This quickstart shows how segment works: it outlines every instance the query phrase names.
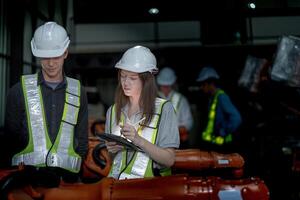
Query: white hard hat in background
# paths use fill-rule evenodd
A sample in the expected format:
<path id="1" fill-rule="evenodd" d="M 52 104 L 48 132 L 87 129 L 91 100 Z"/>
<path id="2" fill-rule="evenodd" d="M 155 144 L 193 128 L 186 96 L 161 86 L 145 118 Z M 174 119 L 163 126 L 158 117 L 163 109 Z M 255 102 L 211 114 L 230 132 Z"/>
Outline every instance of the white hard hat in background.
<path id="1" fill-rule="evenodd" d="M 174 70 L 170 69 L 172 68 L 166 67 L 161 70 L 160 71 L 160 72 L 157 77 L 157 81 L 158 85 L 167 85 L 169 86 L 174 84 L 176 80 L 177 77 L 176 76 Z"/>
<path id="2" fill-rule="evenodd" d="M 149 72 L 153 73 L 158 71 L 157 67 L 156 66 L 157 64 L 155 56 L 152 53 L 148 48 L 141 46 L 136 46 L 129 49 L 125 52 L 120 60 L 115 66 L 117 68 L 129 71 L 138 73 Z"/>
<path id="3" fill-rule="evenodd" d="M 198 82 L 201 82 L 211 78 L 218 79 L 219 79 L 219 75 L 217 73 L 214 68 L 210 67 L 203 67 L 205 68 L 201 68 L 203 69 L 201 70 L 197 79 Z"/>
<path id="4" fill-rule="evenodd" d="M 31 41 L 31 49 L 34 56 L 42 58 L 48 58 L 61 56 L 66 50 L 67 49 L 70 42 L 69 38 L 66 31 L 63 27 L 59 25 L 55 22 L 46 22 L 45 24 L 37 28 Z"/>

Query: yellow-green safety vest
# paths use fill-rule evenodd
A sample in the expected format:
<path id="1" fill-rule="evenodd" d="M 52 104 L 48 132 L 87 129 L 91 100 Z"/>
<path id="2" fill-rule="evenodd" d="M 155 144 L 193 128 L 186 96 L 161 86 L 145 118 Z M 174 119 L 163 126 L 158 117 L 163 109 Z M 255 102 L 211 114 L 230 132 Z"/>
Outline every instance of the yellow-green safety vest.
<path id="1" fill-rule="evenodd" d="M 202 139 L 205 141 L 213 143 L 219 145 L 223 145 L 224 143 L 228 143 L 232 141 L 232 134 L 230 133 L 225 136 L 226 137 L 220 136 L 215 136 L 214 133 L 214 128 L 216 116 L 216 109 L 218 102 L 218 97 L 220 94 L 224 94 L 224 91 L 220 89 L 218 89 L 215 95 L 211 104 L 210 109 L 208 115 L 208 121 L 206 129 L 203 131 L 202 135 Z"/>
<path id="2" fill-rule="evenodd" d="M 14 155 L 12 159 L 12 166 L 22 164 L 40 167 L 48 166 L 55 167 L 59 167 L 75 173 L 79 172 L 80 170 L 82 159 L 74 150 L 73 146 L 74 128 L 77 123 L 78 114 L 80 106 L 80 83 L 78 80 L 66 77 L 67 83 L 65 98 L 64 108 L 59 130 L 54 144 L 50 141 L 48 133 L 41 89 L 38 83 L 38 74 L 34 74 L 30 75 L 26 75 L 22 76 L 21 81 L 25 102 L 29 137 L 28 143 L 24 150 Z"/>
<path id="3" fill-rule="evenodd" d="M 113 163 L 112 167 L 108 176 L 117 179 L 129 179 L 136 178 L 153 177 L 154 175 L 152 167 L 153 163 L 152 159 L 145 153 L 141 152 L 135 152 L 131 160 L 127 165 L 127 150 L 124 149 L 116 154 Z M 152 119 L 149 125 L 147 125 L 142 129 L 138 127 L 138 134 L 145 139 L 153 144 L 155 144 L 156 139 L 162 110 L 163 106 L 167 101 L 160 98 L 156 98 L 155 107 L 155 114 L 153 114 Z M 120 125 L 124 124 L 124 118 L 125 118 L 124 114 L 121 114 L 121 120 L 120 118 L 121 123 L 116 123 L 115 116 L 115 106 L 113 106 L 111 110 L 110 127 L 110 134 L 120 135 Z M 161 175 L 171 175 L 171 170 L 169 168 Z"/>

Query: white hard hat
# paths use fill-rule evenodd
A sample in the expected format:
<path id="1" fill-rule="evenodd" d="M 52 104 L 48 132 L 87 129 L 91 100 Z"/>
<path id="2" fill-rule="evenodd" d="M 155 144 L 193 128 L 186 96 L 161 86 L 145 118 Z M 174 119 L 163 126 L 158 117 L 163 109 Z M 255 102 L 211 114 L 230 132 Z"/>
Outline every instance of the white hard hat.
<path id="1" fill-rule="evenodd" d="M 172 68 L 166 67 L 161 70 L 160 71 L 160 72 L 157 77 L 157 81 L 158 85 L 167 85 L 169 86 L 174 84 L 176 80 L 177 77 L 176 76 L 174 70 L 170 69 Z"/>
<path id="2" fill-rule="evenodd" d="M 45 24 L 37 28 L 31 41 L 31 49 L 34 56 L 44 58 L 48 58 L 61 56 L 66 50 L 67 49 L 70 42 L 69 38 L 66 31 L 63 27 L 59 25 L 55 22 L 46 22 Z"/>
<path id="3" fill-rule="evenodd" d="M 117 68 L 129 71 L 138 73 L 149 72 L 153 73 L 158 71 L 156 64 L 157 64 L 155 56 L 152 53 L 148 48 L 141 46 L 136 46 L 127 50 L 119 61 L 115 66 Z"/>
<path id="4" fill-rule="evenodd" d="M 219 75 L 217 73 L 214 68 L 210 67 L 203 67 L 205 68 L 201 68 L 203 69 L 201 70 L 197 79 L 198 82 L 201 82 L 206 80 L 210 78 L 219 79 Z"/>

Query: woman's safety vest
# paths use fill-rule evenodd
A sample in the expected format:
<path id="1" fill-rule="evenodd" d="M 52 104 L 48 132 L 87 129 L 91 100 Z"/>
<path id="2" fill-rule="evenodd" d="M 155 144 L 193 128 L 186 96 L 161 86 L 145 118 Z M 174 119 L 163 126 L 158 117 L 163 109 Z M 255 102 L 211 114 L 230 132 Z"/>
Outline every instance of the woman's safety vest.
<path id="1" fill-rule="evenodd" d="M 218 135 L 220 136 L 215 136 L 214 133 L 214 128 L 216 116 L 216 109 L 218 102 L 218 97 L 220 94 L 224 94 L 224 91 L 219 89 L 218 89 L 211 104 L 208 116 L 208 121 L 207 126 L 205 130 L 202 134 L 202 139 L 205 141 L 211 142 L 218 145 L 223 145 L 224 143 L 228 143 L 232 141 L 232 135 L 231 133 L 227 134 L 225 137 Z"/>
<path id="2" fill-rule="evenodd" d="M 154 176 L 152 168 L 153 161 L 146 153 L 140 152 L 135 152 L 130 162 L 127 162 L 127 150 L 124 150 L 117 153 L 114 160 L 112 167 L 110 171 L 109 176 L 117 179 L 126 179 L 150 177 Z M 151 121 L 149 125 L 139 125 L 137 130 L 139 135 L 145 139 L 153 144 L 155 144 L 156 139 L 163 105 L 168 101 L 160 98 L 156 98 L 155 107 L 155 114 L 153 114 Z M 110 133 L 116 135 L 120 135 L 120 124 L 123 126 L 125 117 L 123 113 L 121 116 L 120 123 L 116 123 L 115 116 L 115 106 L 113 106 L 112 109 L 110 123 Z M 140 126 L 145 126 L 142 130 Z"/>
<path id="3" fill-rule="evenodd" d="M 22 163 L 26 165 L 31 165 L 39 167 L 49 166 L 54 167 L 59 167 L 75 173 L 79 172 L 81 165 L 81 158 L 74 150 L 73 146 L 74 128 L 77 123 L 77 119 L 80 106 L 80 81 L 67 77 L 67 86 L 65 96 L 64 108 L 61 122 L 57 137 L 53 145 L 49 138 L 47 127 L 42 95 L 40 86 L 37 84 L 38 80 L 37 74 L 29 75 L 22 76 L 22 80 L 21 80 L 25 103 L 27 117 L 29 140 L 27 147 L 23 150 L 12 157 L 12 165 L 18 165 Z"/>

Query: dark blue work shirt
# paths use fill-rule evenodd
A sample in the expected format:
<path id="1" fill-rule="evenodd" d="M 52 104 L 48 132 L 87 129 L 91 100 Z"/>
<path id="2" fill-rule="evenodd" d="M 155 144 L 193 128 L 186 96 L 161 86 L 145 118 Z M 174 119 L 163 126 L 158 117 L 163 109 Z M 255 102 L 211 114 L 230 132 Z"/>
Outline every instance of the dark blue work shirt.
<path id="1" fill-rule="evenodd" d="M 239 112 L 235 106 L 234 106 L 229 97 L 226 93 L 219 94 L 218 101 L 216 109 L 216 114 L 214 130 L 215 134 L 218 135 L 224 136 L 230 133 L 234 133 L 238 129 L 241 124 L 242 121 L 241 116 Z M 210 101 L 209 107 L 210 109 L 210 105 L 212 101 Z M 213 96 L 212 99 L 214 98 Z"/>

